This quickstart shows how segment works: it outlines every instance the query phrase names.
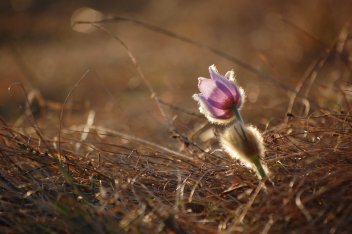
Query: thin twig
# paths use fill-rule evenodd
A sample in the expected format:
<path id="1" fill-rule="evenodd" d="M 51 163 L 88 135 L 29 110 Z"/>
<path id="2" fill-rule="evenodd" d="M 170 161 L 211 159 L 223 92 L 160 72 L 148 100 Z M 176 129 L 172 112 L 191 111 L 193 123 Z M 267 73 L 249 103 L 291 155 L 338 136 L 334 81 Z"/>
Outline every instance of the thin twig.
<path id="1" fill-rule="evenodd" d="M 161 115 L 166 121 L 170 129 L 172 125 L 171 122 L 165 113 L 160 103 L 159 97 L 158 96 L 150 83 L 146 78 L 136 58 L 128 47 L 126 43 L 119 37 L 111 33 L 110 31 L 96 23 L 94 23 L 90 24 L 108 35 L 113 38 L 120 43 L 127 53 L 131 61 L 135 67 L 139 76 L 144 83 L 148 89 L 151 95 L 151 98 L 154 99 L 161 114 Z"/>
<path id="2" fill-rule="evenodd" d="M 78 87 L 82 80 L 86 78 L 90 71 L 89 69 L 84 72 L 84 73 L 71 89 L 69 91 L 67 95 L 66 96 L 61 108 L 59 122 L 58 140 L 58 154 L 60 161 L 62 157 L 61 152 L 61 132 L 63 123 L 63 119 L 65 106 L 69 99 L 71 95 L 77 87 Z"/>
<path id="3" fill-rule="evenodd" d="M 50 150 L 52 148 L 48 146 L 41 132 L 38 124 L 31 108 L 31 107 L 30 103 L 28 99 L 28 95 L 26 90 L 22 83 L 18 82 L 17 82 L 12 84 L 8 87 L 8 91 L 10 94 L 11 96 L 12 87 L 15 86 L 19 86 L 21 89 L 25 99 L 26 103 L 28 106 L 30 111 L 29 112 L 32 119 L 33 123 L 31 123 L 36 133 L 40 139 L 43 144 L 44 144 L 46 148 Z"/>
<path id="4" fill-rule="evenodd" d="M 139 20 L 131 18 L 119 16 L 114 16 L 114 17 L 101 20 L 97 21 L 77 21 L 72 25 L 81 24 L 91 24 L 91 25 L 103 23 L 107 23 L 117 21 L 123 21 L 130 22 L 143 27 L 147 29 L 155 32 L 160 33 L 169 37 L 178 39 L 179 40 L 192 45 L 201 49 L 205 49 L 206 50 L 238 65 L 250 72 L 254 74 L 258 77 L 273 83 L 282 89 L 291 93 L 296 93 L 294 89 L 287 85 L 283 82 L 276 79 L 270 75 L 250 65 L 228 53 L 211 46 L 206 45 L 198 42 L 190 38 L 183 36 L 171 31 L 149 23 Z M 320 108 L 319 104 L 313 100 L 308 100 L 316 107 Z"/>

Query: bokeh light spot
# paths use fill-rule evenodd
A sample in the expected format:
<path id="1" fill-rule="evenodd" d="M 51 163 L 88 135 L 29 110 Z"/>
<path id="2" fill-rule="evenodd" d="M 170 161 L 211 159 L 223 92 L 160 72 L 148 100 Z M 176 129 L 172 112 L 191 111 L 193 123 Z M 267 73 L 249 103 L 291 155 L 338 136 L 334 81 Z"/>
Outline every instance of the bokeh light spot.
<path id="1" fill-rule="evenodd" d="M 71 20 L 72 29 L 79 32 L 86 33 L 90 33 L 96 30 L 97 29 L 93 26 L 89 24 L 77 24 L 77 22 L 82 21 L 87 21 L 92 22 L 101 20 L 103 18 L 103 14 L 100 12 L 91 8 L 85 7 L 84 7 L 76 9 L 72 15 Z"/>

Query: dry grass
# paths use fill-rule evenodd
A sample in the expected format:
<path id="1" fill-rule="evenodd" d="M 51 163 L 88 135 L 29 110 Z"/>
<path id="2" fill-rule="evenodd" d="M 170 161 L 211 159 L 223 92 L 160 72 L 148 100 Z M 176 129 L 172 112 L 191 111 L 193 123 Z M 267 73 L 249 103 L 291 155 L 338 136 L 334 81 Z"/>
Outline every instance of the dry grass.
<path id="1" fill-rule="evenodd" d="M 265 139 L 268 149 L 266 161 L 272 173 L 272 182 L 259 183 L 254 175 L 220 152 L 211 154 L 202 151 L 192 144 L 188 144 L 177 153 L 154 145 L 147 141 L 94 126 L 91 126 L 88 139 L 82 142 L 81 138 L 82 132 L 76 130 L 62 129 L 61 144 L 61 160 L 57 151 L 58 138 L 45 136 L 41 140 L 33 134 L 27 133 L 29 129 L 15 129 L 4 122 L 1 123 L 1 214 L 0 219 L 1 229 L 6 233 L 68 233 L 83 232 L 106 233 L 133 232 L 152 233 L 156 232 L 177 233 L 214 233 L 220 230 L 225 232 L 264 233 L 280 233 L 288 231 L 300 233 L 347 233 L 351 226 L 352 163 L 351 159 L 352 123 L 352 116 L 345 113 L 336 113 L 325 111 L 318 111 L 305 118 L 292 117 L 286 124 L 278 125 L 265 133 Z"/>

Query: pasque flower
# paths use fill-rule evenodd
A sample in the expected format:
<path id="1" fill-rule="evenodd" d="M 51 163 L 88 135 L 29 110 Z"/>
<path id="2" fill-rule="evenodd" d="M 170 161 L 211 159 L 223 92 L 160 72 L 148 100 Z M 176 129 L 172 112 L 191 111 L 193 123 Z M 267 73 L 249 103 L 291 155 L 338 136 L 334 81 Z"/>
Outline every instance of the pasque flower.
<path id="1" fill-rule="evenodd" d="M 243 89 L 236 84 L 236 82 L 233 71 L 229 71 L 223 76 L 219 73 L 214 65 L 209 67 L 209 71 L 211 79 L 200 77 L 198 79 L 198 87 L 201 93 L 192 95 L 193 97 L 199 104 L 200 108 L 200 112 L 203 113 L 210 122 L 218 124 L 229 124 L 236 118 L 242 122 L 241 118 L 238 111 L 241 107 L 244 102 L 245 96 Z"/>
<path id="2" fill-rule="evenodd" d="M 244 90 L 238 86 L 234 77 L 234 72 L 232 71 L 227 72 L 224 76 L 220 75 L 215 66 L 216 65 L 209 66 L 210 79 L 199 77 L 198 87 L 201 93 L 192 95 L 193 97 L 199 104 L 199 109 L 211 123 L 227 125 L 225 126 L 219 135 L 219 140 L 222 147 L 231 157 L 238 160 L 244 165 L 255 171 L 260 179 L 264 179 L 268 174 L 268 169 L 262 161 L 265 149 L 262 136 L 257 128 L 245 124 L 241 117 L 239 110 L 242 106 L 244 102 L 245 96 Z"/>

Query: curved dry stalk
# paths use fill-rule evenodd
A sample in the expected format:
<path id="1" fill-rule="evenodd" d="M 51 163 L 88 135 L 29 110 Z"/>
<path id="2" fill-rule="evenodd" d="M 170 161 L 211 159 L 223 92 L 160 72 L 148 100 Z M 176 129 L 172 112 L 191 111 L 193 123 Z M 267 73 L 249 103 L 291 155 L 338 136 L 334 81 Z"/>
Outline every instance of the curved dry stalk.
<path id="1" fill-rule="evenodd" d="M 64 111 L 65 106 L 67 102 L 71 95 L 74 91 L 79 85 L 82 81 L 82 80 L 86 78 L 90 71 L 89 69 L 84 72 L 84 73 L 71 89 L 69 91 L 67 95 L 66 96 L 61 108 L 59 120 L 59 124 L 58 139 L 58 153 L 59 159 L 60 161 L 62 156 L 61 153 L 61 133 L 63 121 Z"/>
<path id="2" fill-rule="evenodd" d="M 236 64 L 250 72 L 260 78 L 268 81 L 276 85 L 282 89 L 282 90 L 287 91 L 293 94 L 297 94 L 298 97 L 304 97 L 301 95 L 296 93 L 295 89 L 294 89 L 287 85 L 285 83 L 262 71 L 257 69 L 249 64 L 237 58 L 230 54 L 211 46 L 206 45 L 184 36 L 171 31 L 160 27 L 137 19 L 119 16 L 115 16 L 113 17 L 97 21 L 77 21 L 73 23 L 73 26 L 77 24 L 86 24 L 95 25 L 103 23 L 108 23 L 118 21 L 123 21 L 130 22 L 147 29 L 167 36 L 173 38 L 175 38 L 179 40 L 192 45 L 201 49 L 206 50 L 227 60 Z M 308 99 L 315 107 L 320 108 L 322 107 L 314 100 Z"/>
<path id="3" fill-rule="evenodd" d="M 35 117 L 31 108 L 31 107 L 30 103 L 28 99 L 28 95 L 26 90 L 22 83 L 18 82 L 12 84 L 8 87 L 8 91 L 11 96 L 12 87 L 14 86 L 18 86 L 20 87 L 22 92 L 25 98 L 27 106 L 29 107 L 30 113 L 33 122 L 34 123 L 30 122 L 41 141 L 47 149 L 51 150 L 51 146 L 50 148 L 43 137 L 42 132 L 41 134 L 40 129 Z"/>
<path id="4" fill-rule="evenodd" d="M 91 25 L 105 33 L 120 43 L 123 48 L 124 48 L 130 59 L 137 71 L 138 75 L 144 83 L 148 89 L 151 95 L 151 98 L 154 99 L 157 105 L 158 109 L 161 114 L 161 115 L 166 121 L 169 129 L 171 129 L 172 123 L 168 117 L 167 116 L 161 105 L 158 95 L 157 95 L 149 81 L 146 78 L 136 58 L 128 47 L 126 43 L 119 37 L 113 34 L 105 28 L 96 23 L 91 23 Z"/>

